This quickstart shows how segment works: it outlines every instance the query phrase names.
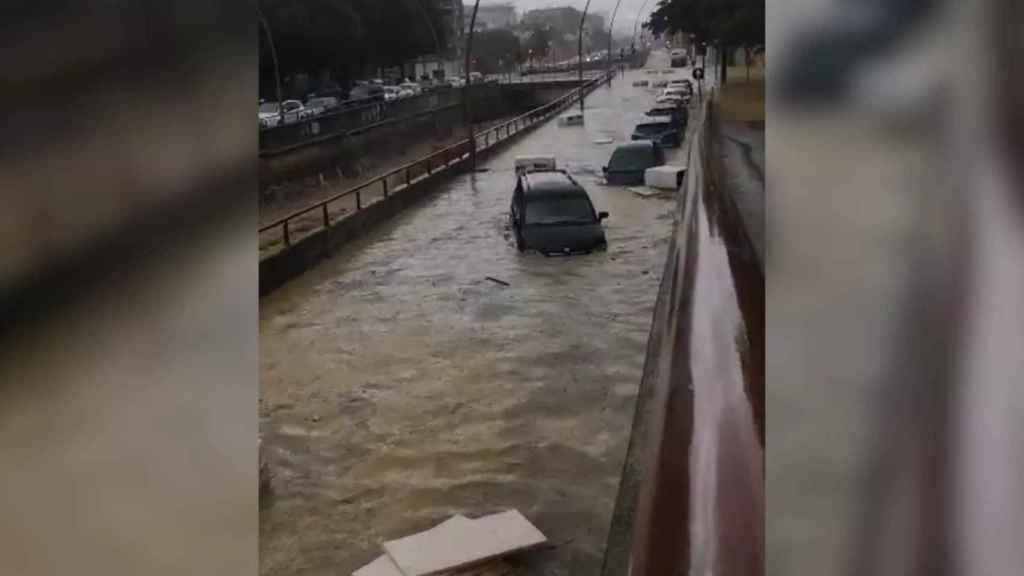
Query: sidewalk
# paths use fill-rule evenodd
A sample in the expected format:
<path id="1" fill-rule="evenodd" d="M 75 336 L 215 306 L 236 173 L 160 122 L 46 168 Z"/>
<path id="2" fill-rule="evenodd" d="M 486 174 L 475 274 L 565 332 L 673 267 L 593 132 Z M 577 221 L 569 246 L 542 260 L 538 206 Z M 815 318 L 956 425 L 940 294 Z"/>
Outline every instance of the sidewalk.
<path id="1" fill-rule="evenodd" d="M 762 267 L 764 263 L 765 219 L 765 132 L 764 83 L 762 70 L 757 70 L 747 83 L 745 70 L 741 68 L 730 68 L 728 83 L 721 89 L 719 98 L 721 150 L 727 183 Z"/>

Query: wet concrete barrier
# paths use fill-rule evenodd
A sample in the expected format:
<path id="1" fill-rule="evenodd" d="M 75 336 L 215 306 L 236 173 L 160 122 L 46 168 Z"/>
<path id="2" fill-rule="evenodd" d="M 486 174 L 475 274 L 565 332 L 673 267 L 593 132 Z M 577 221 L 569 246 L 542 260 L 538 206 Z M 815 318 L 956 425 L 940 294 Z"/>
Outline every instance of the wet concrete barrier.
<path id="1" fill-rule="evenodd" d="M 555 117 L 568 107 L 578 102 L 579 93 L 587 94 L 606 80 L 602 77 L 586 83 L 583 87 L 501 125 L 490 128 L 475 135 L 476 146 L 471 150 L 468 139 L 425 158 L 391 171 L 337 196 L 332 200 L 351 195 L 383 181 L 385 191 L 390 190 L 384 197 L 364 206 L 357 200 L 357 210 L 331 223 L 326 206 L 331 200 L 324 201 L 261 228 L 260 235 L 282 232 L 284 241 L 281 248 L 260 260 L 260 296 L 265 295 L 312 267 L 342 245 L 362 235 L 374 225 L 394 215 L 437 190 L 442 182 L 472 165 L 474 153 L 477 162 L 500 150 L 517 138 Z M 289 222 L 311 215 L 319 214 L 322 207 L 324 223 L 314 231 L 292 240 L 289 233 Z M 391 188 L 395 176 L 401 177 L 404 171 L 405 183 Z M 412 169 L 419 170 L 415 178 L 409 174 Z"/>
<path id="2" fill-rule="evenodd" d="M 740 575 L 764 574 L 764 276 L 735 205 L 724 187 L 712 106 L 704 106 L 698 138 L 690 145 L 687 180 L 679 192 L 675 229 L 657 301 L 631 436 L 605 553 L 602 576 L 722 573 Z"/>

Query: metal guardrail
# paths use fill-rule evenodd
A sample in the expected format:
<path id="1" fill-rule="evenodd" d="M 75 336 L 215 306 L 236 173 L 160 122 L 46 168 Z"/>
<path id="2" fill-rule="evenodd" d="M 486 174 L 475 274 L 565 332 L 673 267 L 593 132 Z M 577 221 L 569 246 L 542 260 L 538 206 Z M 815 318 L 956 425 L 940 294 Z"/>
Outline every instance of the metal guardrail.
<path id="1" fill-rule="evenodd" d="M 262 239 L 264 234 L 277 231 L 284 249 L 288 249 L 297 238 L 293 238 L 293 225 L 301 220 L 305 223 L 314 220 L 318 223 L 311 228 L 307 226 L 298 231 L 304 236 L 329 228 L 332 222 L 330 205 L 350 198 L 354 199 L 354 210 L 350 213 L 358 213 L 374 202 L 363 202 L 375 195 L 378 201 L 403 190 L 431 175 L 453 168 L 468 160 L 474 146 L 476 151 L 485 150 L 538 123 L 545 121 L 579 100 L 580 96 L 606 80 L 606 75 L 601 75 L 555 100 L 507 121 L 474 134 L 474 141 L 471 145 L 468 138 L 414 161 L 388 171 L 354 187 L 284 216 L 260 228 L 259 233 Z"/>

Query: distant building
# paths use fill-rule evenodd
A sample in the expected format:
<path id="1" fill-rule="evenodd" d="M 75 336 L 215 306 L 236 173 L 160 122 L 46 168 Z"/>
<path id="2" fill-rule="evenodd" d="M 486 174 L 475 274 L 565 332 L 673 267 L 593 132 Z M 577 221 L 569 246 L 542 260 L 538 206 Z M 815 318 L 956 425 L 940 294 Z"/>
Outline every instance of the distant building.
<path id="1" fill-rule="evenodd" d="M 476 19 L 474 26 L 474 31 L 481 31 L 495 29 L 509 29 L 515 26 L 517 22 L 517 17 L 515 7 L 511 4 L 482 4 L 478 7 Z M 468 30 L 473 9 L 472 5 L 463 7 L 464 20 L 463 23 L 463 31 Z"/>
<path id="2" fill-rule="evenodd" d="M 581 11 L 570 6 L 561 6 L 563 7 L 546 8 L 531 10 L 525 13 L 522 18 L 521 23 L 525 28 L 540 27 L 550 27 L 564 34 L 570 33 L 574 35 L 578 32 Z M 604 18 L 598 14 L 588 13 L 586 20 L 586 24 L 589 29 L 604 29 Z"/>
<path id="3" fill-rule="evenodd" d="M 439 0 L 438 7 L 443 17 L 445 24 L 445 36 L 447 44 L 445 56 L 454 57 L 460 54 L 464 43 L 463 32 L 463 26 L 464 14 L 462 0 Z"/>

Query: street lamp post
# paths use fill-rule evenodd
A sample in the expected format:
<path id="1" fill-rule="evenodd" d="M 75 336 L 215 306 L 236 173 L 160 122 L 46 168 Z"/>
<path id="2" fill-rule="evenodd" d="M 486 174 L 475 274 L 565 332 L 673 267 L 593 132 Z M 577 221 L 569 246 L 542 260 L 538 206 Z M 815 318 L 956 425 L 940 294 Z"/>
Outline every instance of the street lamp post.
<path id="1" fill-rule="evenodd" d="M 472 81 L 470 70 L 472 43 L 476 17 L 480 0 L 475 0 L 466 39 L 465 61 L 464 66 L 465 70 L 466 80 L 463 86 L 463 116 L 467 126 L 467 130 L 470 149 L 470 161 L 471 167 L 474 171 L 476 167 L 476 150 L 475 139 L 472 120 L 470 116 L 470 105 L 469 100 Z"/>
<path id="2" fill-rule="evenodd" d="M 275 47 L 269 27 L 258 6 L 256 8 L 259 21 L 267 36 L 268 42 L 270 48 L 274 71 L 278 114 L 278 125 L 284 125 L 283 112 L 283 100 L 278 61 Z"/>
<path id="3" fill-rule="evenodd" d="M 641 21 L 641 17 L 646 6 L 649 0 L 645 0 L 638 11 L 635 18 L 634 25 L 634 29 L 632 41 L 632 45 L 634 50 L 634 59 L 635 57 L 635 48 L 637 39 L 637 35 Z"/>
<path id="4" fill-rule="evenodd" d="M 578 83 L 580 108 L 581 116 L 584 111 L 584 96 L 582 91 L 583 81 L 583 60 L 582 56 L 583 36 L 583 30 L 588 9 L 590 4 L 590 0 L 587 0 L 583 12 L 581 16 L 578 34 Z"/>
<path id="5" fill-rule="evenodd" d="M 610 86 L 611 81 L 611 77 L 610 73 L 612 68 L 611 61 L 612 57 L 613 27 L 617 12 L 622 0 L 618 0 L 613 11 L 609 26 L 608 55 L 607 59 L 609 71 L 608 81 Z"/>
<path id="6" fill-rule="evenodd" d="M 441 66 L 441 49 L 438 36 L 433 24 L 425 7 L 422 3 L 422 0 L 413 0 L 413 1 L 419 9 L 432 35 L 435 46 L 435 52 L 437 59 L 435 63 L 435 76 L 436 74 L 436 70 L 440 70 Z"/>

